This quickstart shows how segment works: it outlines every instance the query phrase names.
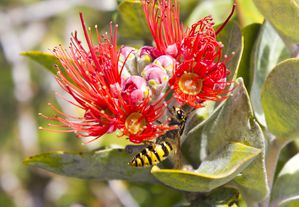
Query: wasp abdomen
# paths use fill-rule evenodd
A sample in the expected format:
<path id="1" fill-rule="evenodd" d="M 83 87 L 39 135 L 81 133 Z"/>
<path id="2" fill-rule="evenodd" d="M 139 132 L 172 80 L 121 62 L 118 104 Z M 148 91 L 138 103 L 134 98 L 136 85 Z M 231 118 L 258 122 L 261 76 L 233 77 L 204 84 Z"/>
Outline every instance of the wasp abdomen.
<path id="1" fill-rule="evenodd" d="M 166 159 L 169 154 L 173 149 L 172 145 L 168 142 L 164 141 L 160 143 L 152 143 L 148 146 L 144 148 L 141 152 L 134 156 L 134 158 L 128 164 L 134 167 L 148 167 L 154 165 L 155 165 Z"/>

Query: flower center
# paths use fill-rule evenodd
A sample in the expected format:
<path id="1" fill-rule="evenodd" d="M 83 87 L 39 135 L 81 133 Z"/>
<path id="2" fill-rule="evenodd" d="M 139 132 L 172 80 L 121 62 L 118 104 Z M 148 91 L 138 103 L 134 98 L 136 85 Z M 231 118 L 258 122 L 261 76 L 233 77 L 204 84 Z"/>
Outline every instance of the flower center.
<path id="1" fill-rule="evenodd" d="M 125 122 L 125 126 L 130 133 L 133 134 L 141 134 L 143 131 L 146 125 L 146 121 L 142 114 L 137 112 L 133 112 L 135 113 L 132 113 L 127 117 Z"/>
<path id="2" fill-rule="evenodd" d="M 203 81 L 204 80 L 200 79 L 198 75 L 194 73 L 184 73 L 180 78 L 178 84 L 179 87 L 182 92 L 188 95 L 195 95 L 199 93 L 200 93 L 201 89 L 202 89 Z"/>

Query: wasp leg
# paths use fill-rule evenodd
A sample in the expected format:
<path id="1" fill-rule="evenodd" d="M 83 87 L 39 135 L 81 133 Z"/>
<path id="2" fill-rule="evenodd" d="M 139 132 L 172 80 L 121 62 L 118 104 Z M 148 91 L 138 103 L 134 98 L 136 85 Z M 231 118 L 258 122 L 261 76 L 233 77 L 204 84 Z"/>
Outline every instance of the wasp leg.
<path id="1" fill-rule="evenodd" d="M 181 169 L 182 167 L 182 160 L 181 149 L 181 145 L 180 138 L 181 138 L 179 134 L 178 132 L 175 138 L 176 138 L 176 143 L 175 158 L 175 168 L 177 169 Z"/>

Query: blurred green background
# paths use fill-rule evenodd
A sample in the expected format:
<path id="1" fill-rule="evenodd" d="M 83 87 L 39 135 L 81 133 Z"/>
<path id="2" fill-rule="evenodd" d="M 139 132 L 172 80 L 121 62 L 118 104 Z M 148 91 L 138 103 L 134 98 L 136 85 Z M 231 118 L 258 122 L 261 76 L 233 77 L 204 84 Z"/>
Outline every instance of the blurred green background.
<path id="1" fill-rule="evenodd" d="M 60 106 L 65 111 L 73 110 L 54 95 L 56 91 L 61 92 L 52 74 L 44 69 L 38 64 L 23 57 L 19 53 L 23 51 L 38 50 L 47 52 L 59 44 L 67 46 L 70 38 L 70 33 L 77 30 L 82 37 L 79 16 L 80 10 L 84 13 L 86 24 L 92 26 L 97 24 L 101 30 L 106 30 L 111 20 L 117 21 L 117 0 L 0 0 L 0 142 L 0 206 L 33 207 L 65 207 L 69 206 L 73 207 L 90 206 L 94 207 L 107 206 L 126 206 L 130 207 L 141 206 L 172 206 L 176 203 L 184 201 L 180 193 L 160 185 L 135 184 L 118 181 L 101 182 L 80 180 L 73 178 L 68 178 L 29 168 L 22 163 L 25 157 L 43 152 L 63 150 L 64 151 L 86 151 L 100 147 L 105 143 L 95 142 L 83 146 L 80 139 L 75 139 L 73 134 L 61 133 L 54 133 L 38 130 L 38 126 L 47 126 L 47 120 L 39 117 L 38 112 L 51 116 L 53 112 L 47 104 L 49 102 Z M 218 24 L 225 20 L 231 10 L 232 0 L 186 1 L 181 0 L 182 19 L 186 24 L 190 24 L 211 13 Z M 236 18 L 241 28 L 251 23 L 257 22 L 261 23 L 263 19 L 250 0 L 239 0 Z M 135 45 L 141 42 L 134 42 L 120 23 L 120 43 Z M 112 143 L 118 144 L 117 140 Z M 108 142 L 112 142 L 110 137 Z"/>

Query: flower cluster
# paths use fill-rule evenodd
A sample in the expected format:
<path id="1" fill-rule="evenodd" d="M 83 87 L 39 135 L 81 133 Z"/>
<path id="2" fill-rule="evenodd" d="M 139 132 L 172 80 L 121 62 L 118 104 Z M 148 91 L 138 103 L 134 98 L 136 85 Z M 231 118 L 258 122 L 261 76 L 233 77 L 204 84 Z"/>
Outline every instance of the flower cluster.
<path id="1" fill-rule="evenodd" d="M 189 28 L 184 30 L 184 26 L 180 23 L 179 18 L 180 14 L 176 0 L 172 1 L 163 0 L 161 1 L 154 1 L 144 0 L 142 2 L 145 15 L 155 42 L 157 52 L 155 54 L 172 56 L 175 60 L 175 67 L 172 76 L 169 81 L 170 88 L 174 91 L 174 95 L 177 100 L 196 108 L 203 107 L 202 103 L 207 100 L 218 101 L 223 100 L 228 92 L 227 88 L 229 84 L 226 80 L 229 71 L 221 60 L 222 50 L 223 45 L 216 40 L 216 34 L 220 32 L 223 27 L 227 22 L 233 13 L 234 7 L 226 22 L 215 32 L 213 28 L 214 23 L 212 17 L 208 16 L 200 20 Z"/>
<path id="2" fill-rule="evenodd" d="M 110 34 L 100 35 L 96 27 L 97 40 L 94 44 L 91 37 L 91 32 L 86 29 L 82 14 L 80 16 L 85 38 L 88 48 L 83 47 L 76 33 L 72 34 L 69 51 L 59 46 L 52 51 L 61 63 L 62 68 L 58 68 L 56 79 L 60 85 L 75 101 L 67 100 L 70 104 L 74 105 L 83 111 L 82 116 L 72 116 L 64 113 L 51 105 L 57 114 L 52 120 L 60 122 L 62 130 L 75 132 L 79 137 L 91 137 L 91 142 L 106 133 L 110 133 L 119 130 L 134 143 L 138 143 L 148 140 L 154 139 L 168 131 L 176 128 L 166 118 L 168 105 L 170 101 L 180 105 L 186 104 L 193 108 L 201 108 L 206 100 L 219 101 L 225 99 L 229 84 L 226 79 L 229 72 L 221 58 L 223 45 L 215 39 L 219 29 L 216 33 L 213 28 L 213 19 L 207 16 L 185 30 L 179 19 L 179 9 L 176 1 L 158 0 L 154 1 L 142 0 L 142 4 L 148 24 L 155 42 L 155 46 L 144 46 L 139 49 L 125 46 L 117 48 L 117 26 L 110 25 Z"/>

